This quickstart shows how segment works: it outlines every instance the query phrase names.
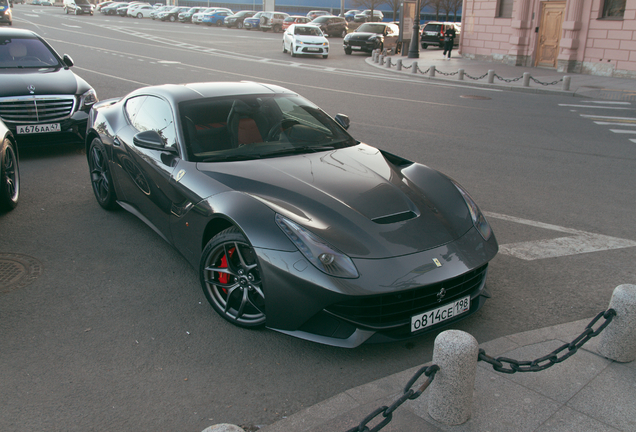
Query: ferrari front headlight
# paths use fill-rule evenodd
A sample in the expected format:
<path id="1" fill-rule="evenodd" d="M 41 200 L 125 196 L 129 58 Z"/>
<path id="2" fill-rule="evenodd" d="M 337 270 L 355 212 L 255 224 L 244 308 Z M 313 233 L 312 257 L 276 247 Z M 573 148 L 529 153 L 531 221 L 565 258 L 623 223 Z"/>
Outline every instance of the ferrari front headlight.
<path id="1" fill-rule="evenodd" d="M 320 238 L 305 228 L 277 213 L 276 218 L 276 222 L 281 229 L 304 256 L 317 268 L 321 271 L 331 276 L 343 278 L 357 278 L 359 274 L 354 264 L 350 258 L 330 245 Z"/>
<path id="2" fill-rule="evenodd" d="M 474 201 L 470 196 L 466 190 L 458 183 L 451 179 L 451 181 L 458 190 L 462 196 L 468 208 L 473 224 L 480 234 L 486 241 L 490 238 L 492 234 L 492 230 L 484 215 L 482 213 Z"/>

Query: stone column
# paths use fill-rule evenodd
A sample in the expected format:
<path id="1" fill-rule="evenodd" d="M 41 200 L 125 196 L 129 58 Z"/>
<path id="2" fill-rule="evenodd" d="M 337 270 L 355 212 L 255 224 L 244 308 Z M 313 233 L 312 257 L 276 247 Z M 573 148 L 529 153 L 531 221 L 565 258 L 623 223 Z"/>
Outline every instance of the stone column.
<path id="1" fill-rule="evenodd" d="M 566 4 L 565 19 L 562 26 L 563 33 L 560 42 L 560 52 L 557 59 L 557 71 L 562 72 L 580 72 L 581 68 L 581 64 L 577 60 L 578 49 L 580 45 L 579 32 L 582 27 L 582 16 L 584 0 L 569 0 Z"/>
<path id="2" fill-rule="evenodd" d="M 515 3 L 511 25 L 513 32 L 510 38 L 511 47 L 508 52 L 508 58 L 506 63 L 518 66 L 530 66 L 532 61 L 532 57 L 530 53 L 529 45 L 531 37 L 532 21 L 530 11 L 533 0 L 518 0 Z"/>

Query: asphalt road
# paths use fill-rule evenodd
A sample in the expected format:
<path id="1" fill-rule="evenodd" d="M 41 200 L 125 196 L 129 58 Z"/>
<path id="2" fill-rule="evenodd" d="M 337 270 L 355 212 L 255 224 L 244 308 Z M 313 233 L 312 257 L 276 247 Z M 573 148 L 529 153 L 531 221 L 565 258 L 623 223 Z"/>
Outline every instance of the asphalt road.
<path id="1" fill-rule="evenodd" d="M 479 313 L 455 326 L 474 335 L 481 342 L 518 332 L 590 317 L 607 307 L 612 290 L 621 283 L 635 283 L 636 232 L 634 228 L 636 147 L 629 140 L 581 116 L 569 98 L 444 85 L 391 74 L 365 64 L 363 55 L 343 55 L 340 38 L 332 38 L 329 59 L 292 57 L 282 53 L 280 34 L 101 16 L 66 16 L 60 9 L 16 4 L 13 26 L 36 30 L 61 53 L 68 53 L 75 61 L 74 71 L 94 86 L 101 100 L 119 96 L 143 85 L 200 81 L 252 80 L 283 85 L 302 94 L 332 114 L 345 113 L 352 119 L 351 133 L 360 140 L 436 168 L 462 183 L 488 215 L 503 251 L 491 262 L 488 287 L 493 296 Z M 225 422 L 248 426 L 268 424 L 345 390 L 431 360 L 434 333 L 403 343 L 367 345 L 351 350 L 326 347 L 267 330 L 249 331 L 234 327 L 216 315 L 203 297 L 196 273 L 179 254 L 139 220 L 124 211 L 104 212 L 93 198 L 83 146 L 72 144 L 21 150 L 22 195 L 18 208 L 0 217 L 0 253 L 32 257 L 42 268 L 31 283 L 0 294 L 0 431 L 199 431 L 210 425 Z M 634 107 L 628 105 L 619 115 L 636 117 Z"/>

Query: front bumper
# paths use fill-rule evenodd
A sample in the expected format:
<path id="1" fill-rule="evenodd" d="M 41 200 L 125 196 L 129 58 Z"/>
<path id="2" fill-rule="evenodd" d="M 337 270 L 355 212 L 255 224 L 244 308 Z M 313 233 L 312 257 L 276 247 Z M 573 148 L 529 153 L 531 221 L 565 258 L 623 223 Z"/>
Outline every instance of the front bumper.
<path id="1" fill-rule="evenodd" d="M 293 336 L 329 345 L 352 348 L 366 342 L 384 342 L 408 339 L 439 329 L 471 315 L 481 308 L 489 295 L 485 289 L 488 263 L 497 253 L 498 247 L 494 236 L 485 243 L 475 229 L 471 229 L 468 233 L 452 243 L 411 255 L 378 260 L 358 259 L 353 260 L 360 274 L 358 279 L 341 279 L 331 277 L 317 270 L 298 252 L 282 252 L 256 248 L 262 270 L 265 292 L 268 328 Z M 411 332 L 411 317 L 469 295 L 471 299 L 470 310 L 451 319 L 415 332 Z"/>

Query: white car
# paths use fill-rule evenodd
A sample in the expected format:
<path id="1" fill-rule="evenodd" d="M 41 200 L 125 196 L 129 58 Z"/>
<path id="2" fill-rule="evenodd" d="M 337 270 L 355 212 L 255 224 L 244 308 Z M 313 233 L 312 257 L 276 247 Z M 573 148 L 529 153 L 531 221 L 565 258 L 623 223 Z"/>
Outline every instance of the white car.
<path id="1" fill-rule="evenodd" d="M 288 50 L 293 58 L 299 55 L 322 55 L 323 58 L 327 58 L 329 51 L 329 43 L 319 26 L 308 24 L 294 24 L 287 28 L 283 36 L 283 52 L 287 54 Z"/>
<path id="2" fill-rule="evenodd" d="M 157 10 L 153 6 L 149 5 L 142 5 L 140 6 L 135 8 L 132 12 L 130 8 L 129 7 L 128 13 L 131 16 L 138 18 L 146 18 L 150 17 L 152 12 Z"/>

